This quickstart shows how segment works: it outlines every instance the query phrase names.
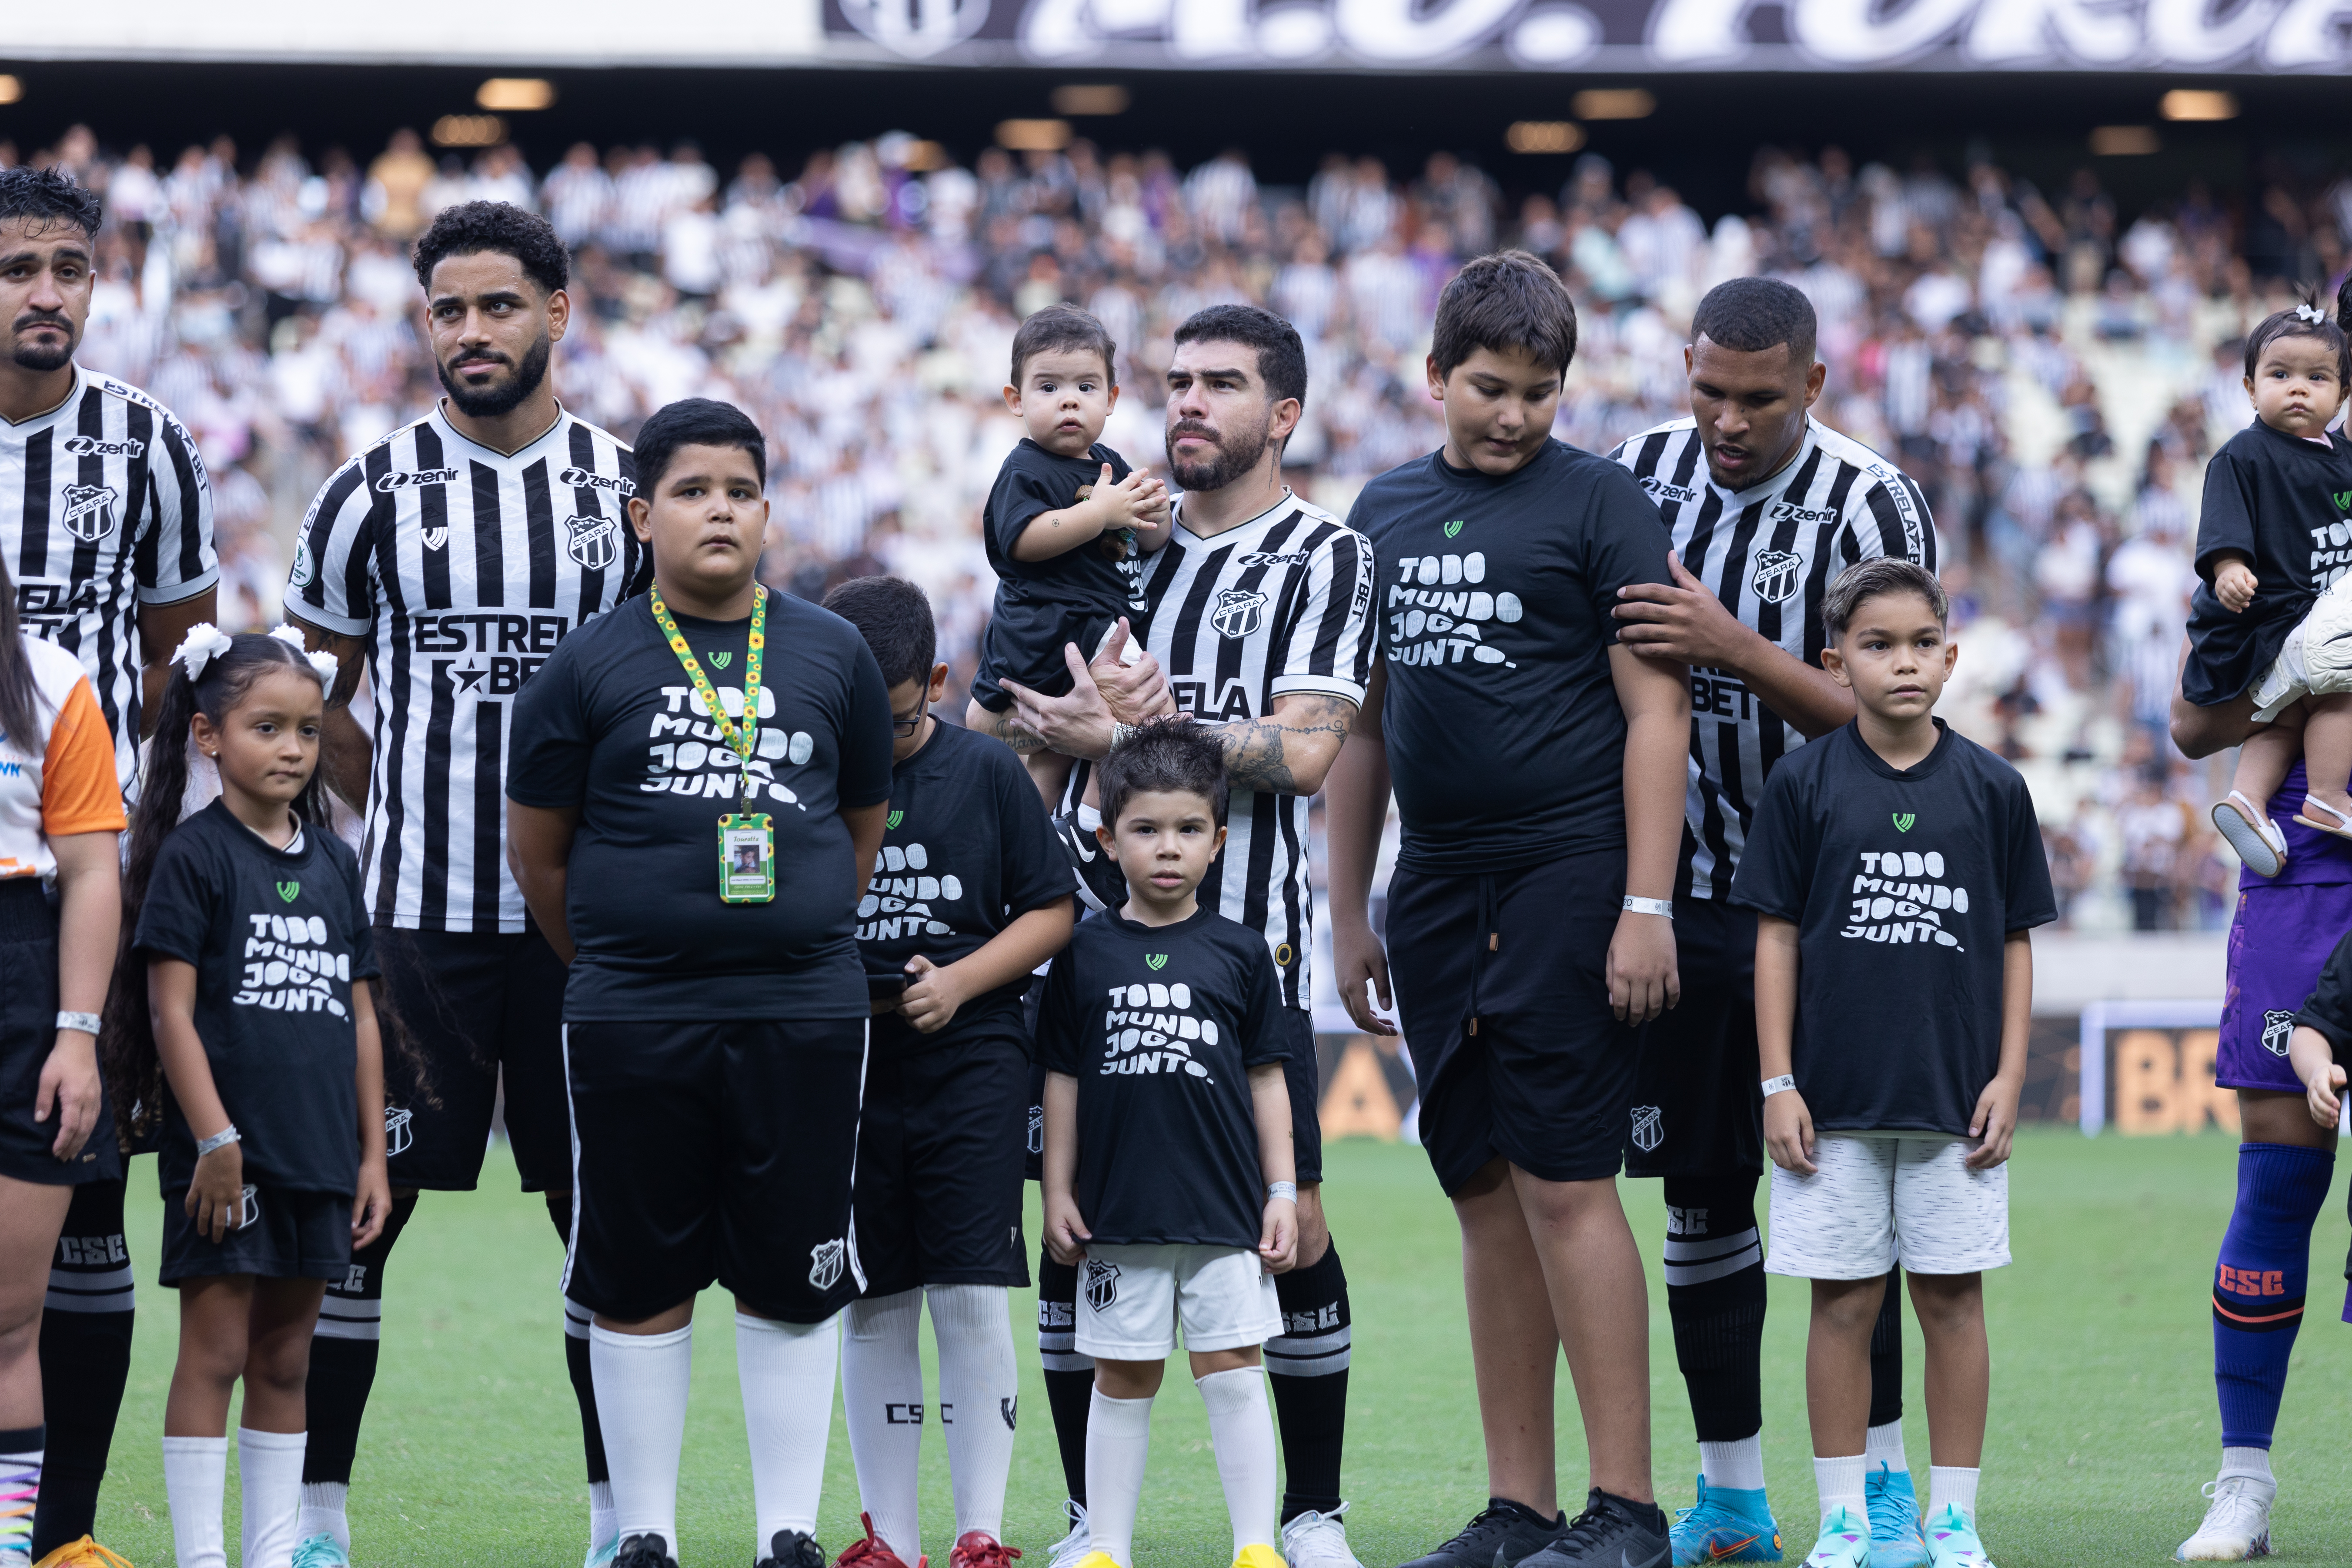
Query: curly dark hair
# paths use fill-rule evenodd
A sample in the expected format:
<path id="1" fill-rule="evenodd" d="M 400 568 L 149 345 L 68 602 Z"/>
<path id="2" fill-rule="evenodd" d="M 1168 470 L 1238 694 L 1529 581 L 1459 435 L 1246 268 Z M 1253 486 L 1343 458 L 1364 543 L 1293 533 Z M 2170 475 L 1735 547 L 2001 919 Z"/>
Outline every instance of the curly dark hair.
<path id="1" fill-rule="evenodd" d="M 102 205 L 100 197 L 58 169 L 21 166 L 0 170 L 0 221 L 25 217 L 36 220 L 36 227 L 45 229 L 50 221 L 62 221 L 79 226 L 87 237 L 94 237 L 102 223 Z"/>
<path id="2" fill-rule="evenodd" d="M 413 262 L 421 286 L 430 290 L 432 271 L 446 257 L 490 251 L 509 255 L 520 263 L 526 274 L 551 294 L 566 287 L 569 277 L 569 252 L 546 219 L 508 203 L 472 201 L 443 209 L 414 247 Z"/>

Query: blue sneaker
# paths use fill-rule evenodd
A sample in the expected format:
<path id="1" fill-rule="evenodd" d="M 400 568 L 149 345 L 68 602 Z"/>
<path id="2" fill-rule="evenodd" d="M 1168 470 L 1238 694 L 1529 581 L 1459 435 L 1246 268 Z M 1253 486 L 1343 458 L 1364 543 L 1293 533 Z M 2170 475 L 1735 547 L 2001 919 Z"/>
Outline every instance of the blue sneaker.
<path id="1" fill-rule="evenodd" d="M 1851 1509 L 1841 1505 L 1822 1520 L 1815 1547 L 1805 1560 L 1805 1568 L 1873 1568 L 1872 1544 L 1866 1519 L 1856 1517 Z"/>
<path id="2" fill-rule="evenodd" d="M 1703 1474 L 1697 1478 L 1697 1500 L 1693 1507 L 1677 1510 L 1670 1531 L 1674 1563 L 1682 1568 L 1694 1564 L 1738 1562 L 1780 1562 L 1781 1544 L 1778 1528 L 1768 1506 L 1765 1490 L 1711 1488 Z"/>
<path id="3" fill-rule="evenodd" d="M 611 1538 L 592 1548 L 583 1560 L 583 1568 L 610 1568 L 616 1557 L 620 1544 L 620 1537 L 616 1531 Z"/>
<path id="4" fill-rule="evenodd" d="M 293 1552 L 291 1561 L 293 1568 L 351 1568 L 349 1555 L 331 1534 L 320 1532 L 306 1538 L 299 1542 Z"/>
<path id="5" fill-rule="evenodd" d="M 1908 1470 L 1895 1471 L 1883 1462 L 1865 1480 L 1865 1503 L 1872 1536 L 1871 1568 L 1926 1568 L 1930 1561 L 1913 1481 Z"/>
<path id="6" fill-rule="evenodd" d="M 1994 1568 L 1970 1521 L 1955 1505 L 1948 1504 L 1945 1510 L 1925 1523 L 1930 1561 L 1934 1568 Z"/>

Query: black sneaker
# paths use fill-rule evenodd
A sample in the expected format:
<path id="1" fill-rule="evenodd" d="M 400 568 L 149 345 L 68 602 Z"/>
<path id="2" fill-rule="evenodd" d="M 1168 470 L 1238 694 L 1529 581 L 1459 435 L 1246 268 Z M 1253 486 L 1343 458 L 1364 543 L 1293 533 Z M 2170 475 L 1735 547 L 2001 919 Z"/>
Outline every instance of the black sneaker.
<path id="1" fill-rule="evenodd" d="M 1116 910 L 1128 901 L 1129 890 L 1124 872 L 1103 848 L 1094 835 L 1080 828 L 1074 811 L 1052 817 L 1051 827 L 1072 866 L 1077 894 L 1088 909 L 1098 911 Z"/>
<path id="2" fill-rule="evenodd" d="M 657 1533 L 643 1533 L 622 1540 L 613 1562 L 612 1568 L 678 1568 L 677 1561 L 669 1554 L 668 1542 Z"/>
<path id="3" fill-rule="evenodd" d="M 1460 1532 L 1427 1554 L 1402 1564 L 1400 1568 L 1508 1568 L 1546 1547 L 1565 1528 L 1565 1515 L 1549 1521 L 1522 1505 L 1506 1500 L 1490 1498 L 1488 1507 L 1472 1519 Z"/>
<path id="4" fill-rule="evenodd" d="M 1666 1515 L 1654 1504 L 1634 1504 L 1594 1488 L 1589 1494 L 1586 1509 L 1570 1524 L 1566 1532 L 1524 1561 L 1523 1568 L 1666 1568 L 1673 1557 Z"/>
<path id="5" fill-rule="evenodd" d="M 777 1531 L 772 1539 L 770 1555 L 760 1560 L 754 1568 L 826 1568 L 827 1559 L 821 1546 L 807 1533 L 788 1529 Z"/>

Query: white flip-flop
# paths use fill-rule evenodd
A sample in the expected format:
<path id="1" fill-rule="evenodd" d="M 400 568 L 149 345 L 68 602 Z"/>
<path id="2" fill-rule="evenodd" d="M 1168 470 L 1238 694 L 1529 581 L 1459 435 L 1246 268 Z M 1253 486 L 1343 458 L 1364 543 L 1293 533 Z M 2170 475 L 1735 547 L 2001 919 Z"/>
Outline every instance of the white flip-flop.
<path id="1" fill-rule="evenodd" d="M 2211 808 L 2210 816 L 2216 829 L 2247 867 L 2262 877 L 2275 878 L 2284 868 L 2289 855 L 2283 830 L 2274 821 L 2266 818 L 2242 793 L 2232 790 L 2227 798 Z"/>

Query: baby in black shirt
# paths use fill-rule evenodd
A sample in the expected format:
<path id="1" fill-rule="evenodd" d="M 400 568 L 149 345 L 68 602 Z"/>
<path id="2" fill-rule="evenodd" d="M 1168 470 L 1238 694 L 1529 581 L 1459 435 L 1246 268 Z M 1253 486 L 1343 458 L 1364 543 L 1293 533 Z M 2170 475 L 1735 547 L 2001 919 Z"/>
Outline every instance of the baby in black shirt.
<path id="1" fill-rule="evenodd" d="M 2352 838 L 2352 665 L 2335 639 L 2352 629 L 2352 589 L 2342 586 L 2352 553 L 2352 447 L 2328 429 L 2344 405 L 2352 360 L 2344 331 L 2314 304 L 2265 318 L 2247 340 L 2245 384 L 2258 418 L 2218 451 L 2208 466 L 2196 564 L 2208 584 L 2196 594 L 2189 631 L 2192 647 L 2181 676 L 2183 697 L 2200 707 L 2242 700 L 2263 728 L 2243 743 L 2229 795 L 2211 809 L 2216 828 L 2252 869 L 2267 878 L 2280 874 L 2288 855 L 2283 829 L 2264 813 L 2299 754 L 2306 757 L 2309 784 L 2296 821 L 2321 831 Z"/>

